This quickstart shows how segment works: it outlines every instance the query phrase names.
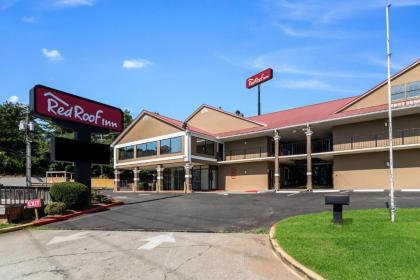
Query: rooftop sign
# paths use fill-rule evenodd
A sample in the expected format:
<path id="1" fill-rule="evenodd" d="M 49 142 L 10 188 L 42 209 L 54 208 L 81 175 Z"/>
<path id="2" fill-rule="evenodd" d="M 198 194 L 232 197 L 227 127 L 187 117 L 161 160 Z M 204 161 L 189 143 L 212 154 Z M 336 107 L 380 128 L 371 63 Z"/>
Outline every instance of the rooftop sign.
<path id="1" fill-rule="evenodd" d="M 91 100 L 55 89 L 40 85 L 36 85 L 31 91 L 30 96 L 30 101 L 31 111 L 35 114 L 39 116 L 55 120 L 61 120 L 85 125 L 97 128 L 121 132 L 123 129 L 123 114 L 120 109 Z"/>
<path id="2" fill-rule="evenodd" d="M 267 68 L 261 72 L 247 79 L 246 80 L 246 88 L 250 89 L 251 88 L 260 84 L 273 78 L 273 71 L 271 68 Z"/>

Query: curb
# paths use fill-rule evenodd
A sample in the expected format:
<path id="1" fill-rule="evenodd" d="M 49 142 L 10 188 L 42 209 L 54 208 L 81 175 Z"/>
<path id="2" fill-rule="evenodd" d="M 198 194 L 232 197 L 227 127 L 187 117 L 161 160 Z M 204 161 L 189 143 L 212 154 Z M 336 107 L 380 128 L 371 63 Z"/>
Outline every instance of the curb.
<path id="1" fill-rule="evenodd" d="M 277 256 L 282 260 L 284 264 L 297 273 L 300 277 L 304 279 L 315 280 L 324 280 L 326 279 L 315 272 L 306 267 L 297 261 L 291 256 L 285 252 L 283 248 L 280 246 L 275 238 L 275 231 L 276 223 L 270 229 L 269 238 L 273 253 Z"/>
<path id="2" fill-rule="evenodd" d="M 13 226 L 6 228 L 0 229 L 0 234 L 5 233 L 21 230 L 29 227 L 36 226 L 40 226 L 60 221 L 67 220 L 71 218 L 79 216 L 84 214 L 88 214 L 97 212 L 101 212 L 107 210 L 107 209 L 115 206 L 119 206 L 124 204 L 124 202 L 120 201 L 118 201 L 107 205 L 103 205 L 99 207 L 83 211 L 77 211 L 77 212 L 57 217 L 53 217 L 43 218 L 37 221 L 33 221 L 33 222 L 15 226 Z"/>
<path id="3" fill-rule="evenodd" d="M 60 221 L 67 220 L 74 217 L 81 216 L 81 215 L 93 213 L 100 212 L 107 210 L 109 208 L 116 206 L 122 205 L 125 204 L 121 201 L 118 201 L 107 205 L 103 205 L 99 207 L 82 211 L 77 211 L 74 213 L 69 214 L 56 217 L 49 217 L 41 219 L 37 221 L 32 222 L 33 227 L 34 226 L 41 226 Z"/>
<path id="4" fill-rule="evenodd" d="M 0 230 L 0 234 L 5 233 L 12 232 L 24 229 L 32 226 L 32 223 L 27 223 L 25 224 L 14 226 L 9 227 L 1 229 Z"/>

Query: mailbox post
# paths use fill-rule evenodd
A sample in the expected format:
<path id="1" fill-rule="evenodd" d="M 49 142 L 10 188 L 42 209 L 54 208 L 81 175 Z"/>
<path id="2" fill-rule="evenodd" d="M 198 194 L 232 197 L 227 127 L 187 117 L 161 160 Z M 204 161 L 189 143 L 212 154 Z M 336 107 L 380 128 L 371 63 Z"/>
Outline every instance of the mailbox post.
<path id="1" fill-rule="evenodd" d="M 333 205 L 333 220 L 332 220 L 334 224 L 343 224 L 343 220 L 342 216 L 343 210 L 343 205 L 349 205 L 350 203 L 350 196 L 348 195 L 328 195 L 326 196 L 325 197 L 325 204 L 328 205 Z"/>

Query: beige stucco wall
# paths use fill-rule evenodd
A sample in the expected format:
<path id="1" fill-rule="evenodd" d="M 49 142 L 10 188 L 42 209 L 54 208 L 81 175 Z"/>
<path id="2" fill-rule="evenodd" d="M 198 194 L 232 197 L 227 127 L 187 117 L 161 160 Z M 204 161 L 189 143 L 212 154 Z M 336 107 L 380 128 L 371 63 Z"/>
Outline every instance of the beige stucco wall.
<path id="1" fill-rule="evenodd" d="M 220 133 L 235 130 L 245 129 L 247 128 L 258 127 L 259 125 L 249 121 L 212 109 L 213 108 L 203 107 L 200 111 L 195 114 L 189 121 L 188 119 L 188 124 L 198 128 L 202 129 L 211 133 Z"/>
<path id="2" fill-rule="evenodd" d="M 348 111 L 363 108 L 386 104 L 387 102 L 387 85 L 385 84 L 377 89 L 373 92 L 365 97 L 361 99 L 346 109 L 345 111 Z M 417 66 L 408 71 L 400 76 L 392 80 L 391 84 L 393 86 L 402 84 L 416 81 L 420 81 L 420 65 Z"/>
<path id="3" fill-rule="evenodd" d="M 175 127 L 165 123 L 153 117 L 148 115 L 144 115 L 127 133 L 117 144 L 122 144 L 134 141 L 155 137 L 164 135 L 174 133 L 181 131 L 181 130 Z"/>
<path id="4" fill-rule="evenodd" d="M 388 158 L 389 157 L 387 152 L 374 153 L 334 156 L 334 166 L 333 177 L 335 189 L 389 189 L 389 170 L 387 166 Z M 420 188 L 420 149 L 404 150 L 395 152 L 395 189 Z"/>
<path id="5" fill-rule="evenodd" d="M 333 127 L 333 137 L 334 149 L 335 151 L 342 150 L 355 149 L 372 148 L 376 146 L 388 146 L 388 129 L 384 124 L 388 121 L 385 119 L 371 121 L 346 125 Z M 399 132 L 403 129 L 407 129 L 420 128 L 420 114 L 414 114 L 401 117 L 393 118 L 394 144 L 398 145 L 402 144 L 401 134 Z M 414 133 L 412 137 L 405 135 L 404 144 L 413 144 L 420 139 L 420 137 L 416 136 L 413 131 L 410 133 Z M 351 137 L 353 137 L 353 147 L 351 144 Z M 377 140 L 375 144 L 375 134 Z"/>
<path id="6" fill-rule="evenodd" d="M 269 155 L 269 137 L 259 137 L 257 138 L 253 138 L 242 140 L 227 142 L 225 144 L 225 152 L 226 160 L 233 160 L 253 158 L 266 157 Z"/>
<path id="7" fill-rule="evenodd" d="M 219 166 L 218 175 L 218 189 L 224 189 L 228 191 L 235 191 L 260 190 L 268 190 L 268 174 L 269 162 L 258 162 L 256 163 L 246 163 L 225 165 Z"/>

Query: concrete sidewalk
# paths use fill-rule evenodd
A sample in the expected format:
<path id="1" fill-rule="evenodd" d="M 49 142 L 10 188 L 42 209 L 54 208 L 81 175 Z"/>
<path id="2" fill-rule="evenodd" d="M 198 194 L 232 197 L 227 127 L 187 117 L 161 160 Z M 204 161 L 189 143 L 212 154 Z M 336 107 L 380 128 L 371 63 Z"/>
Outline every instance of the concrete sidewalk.
<path id="1" fill-rule="evenodd" d="M 0 235 L 0 271 L 1 279 L 149 279 L 293 279 L 298 279 L 296 275 L 287 268 L 272 254 L 267 235 L 245 234 L 172 233 L 125 231 L 71 231 L 49 230 L 26 230 L 14 233 Z"/>

